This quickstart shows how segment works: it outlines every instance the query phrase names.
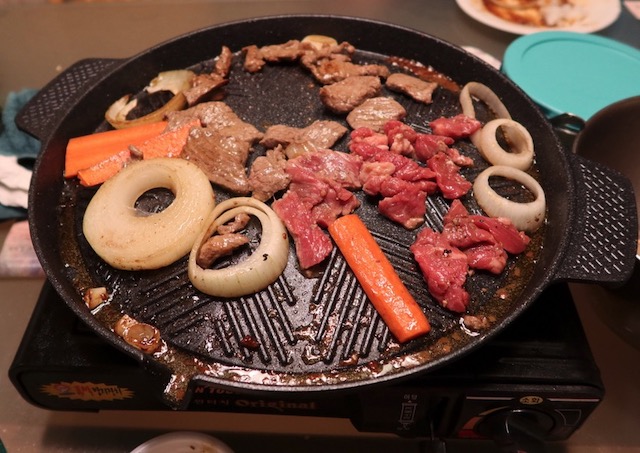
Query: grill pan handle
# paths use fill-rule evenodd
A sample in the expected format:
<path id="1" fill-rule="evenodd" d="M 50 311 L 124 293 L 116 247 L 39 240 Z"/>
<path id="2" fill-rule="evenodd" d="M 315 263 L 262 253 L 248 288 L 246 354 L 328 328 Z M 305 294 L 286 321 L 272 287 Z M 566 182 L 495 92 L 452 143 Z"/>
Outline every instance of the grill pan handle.
<path id="1" fill-rule="evenodd" d="M 87 87 L 121 60 L 115 59 L 85 59 L 77 62 L 68 68 L 41 89 L 23 108 L 18 114 L 15 121 L 18 128 L 42 141 L 46 138 L 55 130 L 55 126 L 63 119 L 78 97 L 85 92 Z"/>
<path id="2" fill-rule="evenodd" d="M 632 274 L 636 257 L 638 234 L 638 217 L 633 185 L 627 177 L 613 169 L 578 155 L 570 154 L 575 182 L 575 191 L 576 215 L 573 223 L 567 226 L 571 231 L 567 252 L 564 256 L 556 276 L 559 280 L 592 282 L 615 286 L 623 284 Z"/>

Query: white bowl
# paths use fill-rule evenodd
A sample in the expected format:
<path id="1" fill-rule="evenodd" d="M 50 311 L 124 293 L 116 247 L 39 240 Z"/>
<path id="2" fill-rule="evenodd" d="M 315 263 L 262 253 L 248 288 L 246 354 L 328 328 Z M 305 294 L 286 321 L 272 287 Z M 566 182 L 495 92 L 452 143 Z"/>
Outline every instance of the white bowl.
<path id="1" fill-rule="evenodd" d="M 173 432 L 156 437 L 136 447 L 131 453 L 234 453 L 224 442 L 205 434 L 194 432 Z"/>

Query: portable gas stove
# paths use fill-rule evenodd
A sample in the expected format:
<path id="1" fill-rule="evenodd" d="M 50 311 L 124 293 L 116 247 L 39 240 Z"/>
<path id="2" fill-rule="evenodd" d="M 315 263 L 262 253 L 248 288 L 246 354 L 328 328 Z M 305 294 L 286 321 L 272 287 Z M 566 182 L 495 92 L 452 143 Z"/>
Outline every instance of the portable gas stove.
<path id="1" fill-rule="evenodd" d="M 348 418 L 360 432 L 376 432 L 434 439 L 512 439 L 516 437 L 545 441 L 566 440 L 581 425 L 603 398 L 604 388 L 567 285 L 558 284 L 549 288 L 531 308 L 506 330 L 476 351 L 451 364 L 416 378 L 392 386 L 378 387 L 345 395 L 289 397 L 266 394 L 239 394 L 194 381 L 186 410 L 334 417 Z M 98 411 L 115 410 L 171 410 L 161 399 L 166 383 L 143 368 L 135 361 L 98 338 L 69 310 L 50 284 L 46 283 L 9 372 L 12 382 L 25 399 L 35 405 L 54 410 Z"/>

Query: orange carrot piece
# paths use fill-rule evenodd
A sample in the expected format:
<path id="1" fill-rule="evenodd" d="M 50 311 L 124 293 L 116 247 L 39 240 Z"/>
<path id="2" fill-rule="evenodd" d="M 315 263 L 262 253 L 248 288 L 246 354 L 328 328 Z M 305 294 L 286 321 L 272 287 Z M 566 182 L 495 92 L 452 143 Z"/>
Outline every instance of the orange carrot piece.
<path id="1" fill-rule="evenodd" d="M 138 146 L 136 146 L 137 150 L 142 153 L 143 159 L 147 159 L 161 157 L 179 157 L 189 136 L 189 133 L 192 128 L 200 125 L 200 121 L 197 119 L 175 130 L 164 132 L 147 140 Z"/>
<path id="2" fill-rule="evenodd" d="M 406 287 L 366 226 L 356 214 L 349 214 L 334 221 L 328 228 L 333 239 L 368 297 L 392 333 L 399 342 L 403 343 L 430 332 L 430 325 L 423 311 L 409 292 Z"/>
<path id="3" fill-rule="evenodd" d="M 78 171 L 77 175 L 79 180 L 82 185 L 88 187 L 97 185 L 102 183 L 120 171 L 131 158 L 131 154 L 129 150 L 124 150 L 90 167 Z"/>
<path id="4" fill-rule="evenodd" d="M 104 161 L 133 145 L 139 145 L 149 138 L 156 136 L 163 132 L 166 127 L 167 122 L 156 122 L 124 129 L 113 130 L 77 137 L 70 139 L 67 145 L 65 160 L 65 177 L 70 178 L 76 176 L 79 170 L 85 169 Z"/>

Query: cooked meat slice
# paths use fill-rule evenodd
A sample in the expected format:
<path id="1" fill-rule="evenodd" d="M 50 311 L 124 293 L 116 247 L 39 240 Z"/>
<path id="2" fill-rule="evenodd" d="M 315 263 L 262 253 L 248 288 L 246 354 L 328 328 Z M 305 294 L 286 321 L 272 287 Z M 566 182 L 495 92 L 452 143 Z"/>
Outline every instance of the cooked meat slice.
<path id="1" fill-rule="evenodd" d="M 275 125 L 268 128 L 265 133 L 260 143 L 268 148 L 273 148 L 279 145 L 286 147 L 293 143 L 309 143 L 317 149 L 322 148 L 330 148 L 347 132 L 347 128 L 335 121 L 323 120 L 317 120 L 310 125 L 304 128 L 299 128 L 283 125 Z"/>
<path id="2" fill-rule="evenodd" d="M 303 54 L 303 48 L 299 40 L 289 40 L 288 42 L 280 44 L 270 45 L 264 46 L 260 48 L 260 52 L 264 60 L 269 62 L 290 61 L 295 61 Z"/>
<path id="3" fill-rule="evenodd" d="M 240 139 L 232 135 L 226 135 L 220 132 L 206 128 L 193 128 L 190 133 L 183 151 L 182 157 L 198 165 L 212 182 L 238 194 L 247 194 L 251 190 L 245 168 L 246 163 L 251 146 L 249 142 Z"/>
<path id="4" fill-rule="evenodd" d="M 325 84 L 332 84 L 353 76 L 376 76 L 386 78 L 389 74 L 389 70 L 385 65 L 369 64 L 361 65 L 351 62 L 349 57 L 341 54 L 327 58 L 323 58 L 318 60 L 312 64 L 306 65 L 318 82 Z"/>
<path id="5" fill-rule="evenodd" d="M 384 124 L 389 121 L 394 120 L 400 120 L 406 116 L 406 110 L 396 101 L 387 97 L 374 97 L 367 100 L 355 108 L 348 114 L 347 119 L 348 124 L 354 129 L 361 127 L 367 127 L 376 132 L 380 132 L 384 130 Z"/>
<path id="6" fill-rule="evenodd" d="M 221 54 L 216 58 L 213 73 L 221 76 L 224 78 L 228 77 L 230 72 L 232 63 L 233 55 L 230 49 L 226 46 L 222 46 Z"/>
<path id="7" fill-rule="evenodd" d="M 375 76 L 352 76 L 338 82 L 325 86 L 320 89 L 320 98 L 324 105 L 335 113 L 343 114 L 349 112 L 366 100 L 378 95 L 382 87 L 379 77 Z"/>
<path id="8" fill-rule="evenodd" d="M 291 40 L 285 43 L 260 47 L 253 45 L 242 48 L 245 54 L 244 69 L 251 73 L 259 72 L 267 62 L 291 61 L 295 61 L 302 55 L 304 50 L 299 40 Z"/>
<path id="9" fill-rule="evenodd" d="M 250 45 L 242 49 L 245 55 L 244 63 L 243 67 L 247 72 L 254 73 L 259 72 L 266 63 L 259 48 L 255 45 Z"/>
<path id="10" fill-rule="evenodd" d="M 249 241 L 248 237 L 242 234 L 234 233 L 230 233 L 222 235 L 217 235 L 213 236 L 204 242 L 200 249 L 195 262 L 201 267 L 205 269 L 209 268 L 219 258 L 230 254 L 238 248 L 248 243 Z"/>
<path id="11" fill-rule="evenodd" d="M 311 71 L 313 67 L 319 60 L 330 58 L 342 59 L 344 61 L 350 61 L 355 51 L 355 47 L 346 41 L 336 45 L 335 44 L 318 46 L 310 43 L 302 42 L 302 46 L 303 52 L 300 59 L 301 64 Z"/>
<path id="12" fill-rule="evenodd" d="M 362 161 L 361 157 L 355 154 L 323 149 L 303 155 L 294 159 L 290 159 L 287 163 L 287 171 L 291 174 L 297 169 L 301 169 L 312 174 L 315 178 L 325 182 L 334 182 L 338 184 L 342 187 L 353 189 L 360 188 L 361 184 L 359 176 L 362 165 Z"/>
<path id="13" fill-rule="evenodd" d="M 209 97 L 217 89 L 227 84 L 227 79 L 215 73 L 209 74 L 201 74 L 196 76 L 192 81 L 192 86 L 183 92 L 189 106 L 192 106 L 201 102 Z"/>
<path id="14" fill-rule="evenodd" d="M 411 97 L 417 101 L 428 104 L 432 102 L 432 94 L 438 85 L 434 82 L 427 82 L 410 75 L 399 73 L 394 73 L 389 76 L 386 81 L 386 86 L 391 90 L 403 93 Z"/>
<path id="15" fill-rule="evenodd" d="M 226 223 L 222 225 L 218 226 L 217 230 L 216 230 L 218 234 L 222 235 L 231 233 L 235 233 L 245 228 L 251 218 L 247 213 L 241 213 L 236 215 L 233 220 Z"/>
<path id="16" fill-rule="evenodd" d="M 252 125 L 245 122 L 235 114 L 231 108 L 224 103 L 216 101 L 199 104 L 184 111 L 170 112 L 167 116 L 169 123 L 167 129 L 171 130 L 179 128 L 183 125 L 189 123 L 196 117 L 204 127 L 211 131 L 217 131 L 224 135 L 233 136 L 239 140 L 253 144 L 262 138 L 263 134 Z"/>
<path id="17" fill-rule="evenodd" d="M 284 189 L 289 185 L 290 177 L 285 171 L 286 161 L 282 147 L 279 146 L 274 149 L 266 151 L 266 155 L 256 158 L 252 165 L 249 177 L 249 182 L 252 192 L 252 196 L 262 201 L 266 201 L 276 193 Z"/>

